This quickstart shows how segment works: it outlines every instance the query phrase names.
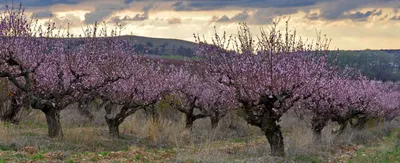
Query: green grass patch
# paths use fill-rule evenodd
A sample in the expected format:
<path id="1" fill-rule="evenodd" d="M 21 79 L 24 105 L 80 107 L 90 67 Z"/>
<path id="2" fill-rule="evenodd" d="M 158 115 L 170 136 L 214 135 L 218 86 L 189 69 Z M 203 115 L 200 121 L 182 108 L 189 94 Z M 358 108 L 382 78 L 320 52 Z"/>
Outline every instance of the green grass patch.
<path id="1" fill-rule="evenodd" d="M 235 138 L 231 139 L 231 141 L 237 143 L 241 143 L 246 142 L 246 140 L 242 138 Z"/>
<path id="2" fill-rule="evenodd" d="M 397 131 L 393 132 L 389 135 L 384 137 L 384 141 L 383 141 L 378 144 L 374 146 L 368 146 L 356 152 L 356 156 L 348 161 L 350 163 L 366 162 L 381 163 L 385 163 L 400 162 L 400 141 L 399 139 L 400 133 L 397 129 Z"/>
<path id="3" fill-rule="evenodd" d="M 387 150 L 380 150 L 373 152 L 365 152 L 367 151 L 358 152 L 354 158 L 349 160 L 349 163 L 369 162 L 378 163 L 388 163 L 399 162 L 400 160 L 400 147 L 396 147 L 398 148 L 394 148 Z"/>
<path id="4" fill-rule="evenodd" d="M 45 159 L 45 157 L 42 153 L 38 153 L 38 154 L 32 156 L 32 160 L 41 160 Z"/>
<path id="5" fill-rule="evenodd" d="M 16 145 L 15 144 L 5 145 L 0 144 L 0 151 L 6 151 L 17 150 L 16 147 Z"/>

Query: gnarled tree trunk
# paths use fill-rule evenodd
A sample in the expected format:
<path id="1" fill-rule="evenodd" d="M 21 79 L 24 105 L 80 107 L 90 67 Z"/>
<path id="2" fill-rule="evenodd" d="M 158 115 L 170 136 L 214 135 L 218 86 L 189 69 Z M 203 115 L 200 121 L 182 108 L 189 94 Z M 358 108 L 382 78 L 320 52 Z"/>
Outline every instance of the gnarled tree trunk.
<path id="1" fill-rule="evenodd" d="M 106 115 L 106 119 L 105 117 L 109 130 L 109 133 L 111 137 L 115 138 L 119 138 L 120 134 L 119 136 L 119 127 L 120 123 L 115 119 L 108 118 Z"/>
<path id="2" fill-rule="evenodd" d="M 191 129 L 195 120 L 194 116 L 191 114 L 186 114 L 186 121 L 185 128 L 187 129 Z"/>
<path id="3" fill-rule="evenodd" d="M 56 108 L 52 107 L 48 107 L 48 108 L 41 110 L 45 113 L 46 117 L 46 120 L 48 128 L 48 136 L 52 138 L 59 137 L 61 137 L 62 139 L 63 136 L 61 124 L 60 117 L 60 110 Z"/>
<path id="4" fill-rule="evenodd" d="M 277 124 L 278 120 L 279 119 L 274 118 L 271 116 L 265 115 L 262 121 L 262 129 L 264 132 L 270 145 L 271 151 L 271 155 L 273 156 L 277 156 L 282 157 L 285 155 L 284 146 L 283 136 L 279 124 Z"/>
<path id="5" fill-rule="evenodd" d="M 360 130 L 365 129 L 366 125 L 366 124 L 368 121 L 368 120 L 367 116 L 363 115 L 360 115 L 355 118 L 356 120 L 356 122 L 353 122 L 351 119 L 350 122 L 352 127 L 358 130 Z"/>
<path id="6" fill-rule="evenodd" d="M 198 120 L 196 119 L 206 118 L 206 115 L 202 114 L 194 114 L 194 109 L 195 108 L 191 109 L 188 111 L 183 112 L 186 116 L 186 123 L 185 128 L 191 130 L 194 123 L 194 121 Z"/>
<path id="7" fill-rule="evenodd" d="M 3 108 L 5 111 L 1 117 L 0 116 L 1 121 L 9 122 L 15 124 L 19 124 L 20 119 L 17 119 L 17 115 L 22 109 L 22 104 L 17 102 L 18 101 L 14 98 L 12 98 L 11 101 L 11 106 L 10 104 L 9 108 Z"/>
<path id="8" fill-rule="evenodd" d="M 327 120 L 322 117 L 324 116 L 315 115 L 312 119 L 311 126 L 312 124 L 312 128 L 314 139 L 315 142 L 320 143 L 322 140 L 322 131 L 323 129 L 326 125 L 327 124 Z"/>
<path id="9" fill-rule="evenodd" d="M 143 108 L 142 106 L 137 104 L 134 102 L 127 103 L 121 108 L 117 114 L 113 115 L 114 104 L 111 102 L 107 103 L 104 108 L 106 112 L 105 119 L 109 128 L 109 133 L 111 137 L 115 138 L 119 138 L 120 135 L 119 130 L 119 126 L 124 120 L 126 118 L 130 115 L 134 114 L 136 111 Z"/>
<path id="10" fill-rule="evenodd" d="M 343 133 L 346 128 L 348 124 L 348 121 L 343 119 L 332 119 L 333 122 L 337 122 L 339 125 L 340 126 L 338 130 L 334 131 L 331 132 L 334 134 L 335 134 L 339 135 Z"/>

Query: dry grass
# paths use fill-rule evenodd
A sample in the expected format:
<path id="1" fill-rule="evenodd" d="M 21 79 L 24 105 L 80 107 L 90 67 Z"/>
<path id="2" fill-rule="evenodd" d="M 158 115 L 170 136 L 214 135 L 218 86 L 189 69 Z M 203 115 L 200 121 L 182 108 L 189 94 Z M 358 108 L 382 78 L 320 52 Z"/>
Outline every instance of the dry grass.
<path id="1" fill-rule="evenodd" d="M 284 116 L 281 122 L 287 156 L 283 159 L 269 156 L 270 150 L 266 138 L 259 128 L 249 125 L 235 113 L 231 113 L 222 119 L 217 129 L 212 131 L 209 118 L 196 120 L 191 131 L 184 129 L 184 115 L 174 110 L 165 109 L 161 111 L 161 118 L 157 122 L 147 117 L 144 112 L 140 111 L 129 117 L 120 125 L 121 139 L 114 140 L 110 138 L 104 120 L 90 123 L 75 110 L 71 108 L 62 111 L 62 123 L 64 139 L 51 139 L 46 136 L 47 132 L 44 115 L 39 111 L 33 111 L 28 118 L 23 121 L 17 126 L 6 123 L 0 123 L 0 155 L 6 158 L 14 158 L 14 156 L 4 154 L 1 150 L 22 152 L 24 148 L 38 148 L 39 154 L 27 155 L 25 159 L 41 158 L 40 153 L 45 157 L 60 158 L 64 160 L 71 158 L 78 161 L 83 159 L 106 160 L 114 160 L 108 154 L 115 155 L 115 160 L 125 161 L 156 159 L 168 158 L 172 162 L 275 162 L 279 161 L 290 162 L 323 162 L 339 160 L 345 160 L 355 157 L 355 153 L 363 147 L 374 142 L 381 142 L 382 138 L 391 134 L 400 124 L 396 121 L 377 126 L 373 125 L 366 130 L 347 130 L 340 136 L 332 135 L 330 131 L 338 126 L 334 123 L 329 123 L 328 127 L 323 130 L 323 142 L 319 144 L 314 143 L 308 117 L 300 121 L 292 112 Z M 101 119 L 105 116 L 101 109 L 92 113 L 97 119 Z M 164 155 L 158 158 L 158 154 Z M 131 153 L 136 150 L 136 154 Z M 117 154 L 122 156 L 117 158 Z M 122 157 L 126 155 L 131 157 Z"/>

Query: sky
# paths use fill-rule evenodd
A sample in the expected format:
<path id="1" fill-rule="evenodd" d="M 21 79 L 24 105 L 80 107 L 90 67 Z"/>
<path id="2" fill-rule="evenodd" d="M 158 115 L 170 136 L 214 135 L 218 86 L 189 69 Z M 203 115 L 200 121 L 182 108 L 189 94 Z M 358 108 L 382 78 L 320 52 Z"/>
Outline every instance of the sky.
<path id="1" fill-rule="evenodd" d="M 28 14 L 32 14 L 42 22 L 50 20 L 56 23 L 59 28 L 66 28 L 68 23 L 72 23 L 70 28 L 73 33 L 78 34 L 83 33 L 83 29 L 97 21 L 107 23 L 110 29 L 117 23 L 124 25 L 123 34 L 131 34 L 141 36 L 181 39 L 194 42 L 193 33 L 203 35 L 207 38 L 211 38 L 215 30 L 220 33 L 236 34 L 240 22 L 246 22 L 254 35 L 258 35 L 261 28 L 268 29 L 272 21 L 281 19 L 280 28 L 284 27 L 284 21 L 290 18 L 289 25 L 291 29 L 295 29 L 302 38 L 311 40 L 316 38 L 318 30 L 332 39 L 330 49 L 356 50 L 373 49 L 400 49 L 400 0 L 21 0 Z"/>

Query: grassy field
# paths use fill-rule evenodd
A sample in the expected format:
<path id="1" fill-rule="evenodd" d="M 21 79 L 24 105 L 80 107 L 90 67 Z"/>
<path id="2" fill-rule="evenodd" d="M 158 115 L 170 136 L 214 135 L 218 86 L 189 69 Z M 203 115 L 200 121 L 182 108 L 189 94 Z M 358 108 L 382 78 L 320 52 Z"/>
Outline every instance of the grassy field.
<path id="1" fill-rule="evenodd" d="M 284 117 L 281 124 L 284 132 L 286 151 L 286 158 L 278 158 L 269 156 L 269 147 L 265 137 L 259 129 L 248 125 L 241 118 L 234 114 L 225 116 L 216 130 L 212 130 L 209 119 L 198 120 L 191 131 L 184 129 L 184 118 L 182 114 L 173 110 L 161 110 L 162 118 L 159 124 L 145 117 L 145 113 L 140 112 L 132 116 L 122 124 L 120 129 L 122 137 L 118 139 L 113 139 L 107 136 L 107 129 L 103 120 L 103 110 L 95 111 L 95 121 L 90 122 L 73 109 L 62 110 L 62 119 L 64 139 L 51 139 L 46 136 L 47 130 L 44 115 L 40 112 L 34 111 L 19 125 L 13 125 L 6 123 L 0 123 L 0 163 L 7 162 L 128 162 L 355 162 L 395 162 L 400 160 L 400 132 L 397 121 L 376 127 L 372 121 L 368 130 L 358 131 L 350 129 L 340 136 L 332 135 L 330 131 L 338 126 L 330 123 L 329 128 L 323 130 L 323 142 L 319 144 L 313 142 L 311 131 L 307 120 L 300 120 L 291 113 Z"/>

